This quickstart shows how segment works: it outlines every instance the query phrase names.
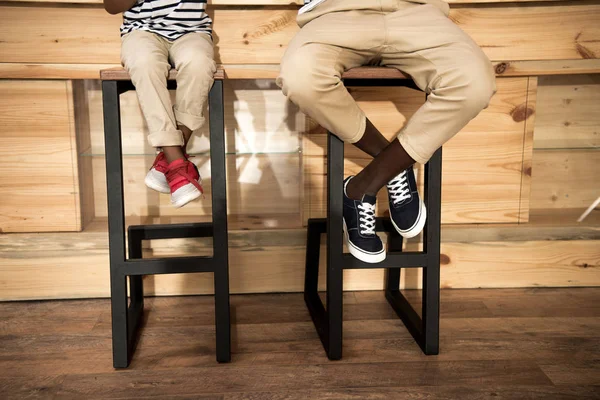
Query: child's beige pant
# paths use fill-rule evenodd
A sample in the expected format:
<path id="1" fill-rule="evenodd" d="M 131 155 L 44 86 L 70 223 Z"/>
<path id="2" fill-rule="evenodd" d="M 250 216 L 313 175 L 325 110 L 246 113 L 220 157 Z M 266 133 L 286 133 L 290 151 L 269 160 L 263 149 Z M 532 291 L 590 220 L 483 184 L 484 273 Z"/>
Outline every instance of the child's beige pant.
<path id="1" fill-rule="evenodd" d="M 283 59 L 278 83 L 287 97 L 321 125 L 347 142 L 354 143 L 360 140 L 365 131 L 366 117 L 340 80 L 341 74 L 348 69 L 369 64 L 375 64 L 396 68 L 411 76 L 417 85 L 429 95 L 426 102 L 413 116 L 398 135 L 401 144 L 416 162 L 425 163 L 439 147 L 451 138 L 485 107 L 495 92 L 495 76 L 491 62 L 473 40 L 448 18 L 448 5 L 438 0 L 430 0 L 425 4 L 396 0 L 327 0 L 313 10 L 298 17 L 298 23 L 302 28 L 290 44 Z"/>
<path id="2" fill-rule="evenodd" d="M 180 146 L 184 144 L 183 135 L 176 125 L 184 125 L 193 131 L 202 126 L 205 120 L 203 114 L 209 91 L 213 83 L 213 78 L 216 68 L 212 40 L 210 36 L 204 33 L 189 33 L 172 42 L 153 33 L 138 30 L 125 35 L 122 40 L 121 62 L 129 73 L 138 95 L 139 102 L 149 129 L 149 142 L 152 147 L 173 146 Z M 172 64 L 178 70 L 177 80 L 176 100 L 173 108 L 167 85 L 167 75 Z"/>

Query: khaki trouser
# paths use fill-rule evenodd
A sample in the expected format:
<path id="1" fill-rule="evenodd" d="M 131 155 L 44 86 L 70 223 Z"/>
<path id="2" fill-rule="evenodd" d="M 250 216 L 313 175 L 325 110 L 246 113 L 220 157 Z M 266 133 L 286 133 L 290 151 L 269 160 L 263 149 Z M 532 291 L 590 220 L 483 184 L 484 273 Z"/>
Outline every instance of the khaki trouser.
<path id="1" fill-rule="evenodd" d="M 407 123 L 398 135 L 401 144 L 416 162 L 425 163 L 439 147 L 451 138 L 484 108 L 488 106 L 490 98 L 495 92 L 495 74 L 491 63 L 475 42 L 447 17 L 448 5 L 438 0 L 411 2 L 396 0 L 327 0 L 309 12 L 298 16 L 298 22 L 302 29 L 291 42 L 282 61 L 281 72 L 277 82 L 287 97 L 321 125 L 347 142 L 354 143 L 360 140 L 365 131 L 366 117 L 342 83 L 340 77 L 345 70 L 364 65 L 379 65 L 396 68 L 411 76 L 417 86 L 428 94 L 427 100 Z"/>
<path id="2" fill-rule="evenodd" d="M 212 86 L 216 65 L 213 58 L 214 54 L 212 38 L 204 33 L 189 33 L 172 42 L 158 35 L 146 31 L 136 30 L 124 36 L 122 40 L 121 62 L 129 73 L 138 95 L 139 102 L 149 129 L 149 142 L 152 147 L 173 146 L 180 146 L 184 144 L 183 135 L 176 125 L 184 125 L 193 131 L 199 128 L 204 124 L 205 119 L 203 114 L 209 91 Z M 167 85 L 167 75 L 172 64 L 178 70 L 176 100 L 173 108 Z"/>

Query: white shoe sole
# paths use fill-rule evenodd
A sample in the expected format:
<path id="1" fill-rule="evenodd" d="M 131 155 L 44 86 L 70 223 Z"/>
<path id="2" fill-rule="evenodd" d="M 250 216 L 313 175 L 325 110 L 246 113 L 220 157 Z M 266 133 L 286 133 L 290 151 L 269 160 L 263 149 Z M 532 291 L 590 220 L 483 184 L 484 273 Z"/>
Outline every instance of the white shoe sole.
<path id="1" fill-rule="evenodd" d="M 377 253 L 368 252 L 359 248 L 350 242 L 345 221 L 343 222 L 344 237 L 349 251 L 353 256 L 361 261 L 372 264 L 381 262 L 386 259 L 386 255 L 385 244 L 383 247 L 382 251 Z"/>
<path id="2" fill-rule="evenodd" d="M 170 188 L 166 179 L 165 175 L 153 168 L 149 170 L 145 178 L 145 182 L 146 186 L 153 190 L 166 194 L 170 193 Z"/>
<path id="3" fill-rule="evenodd" d="M 184 186 L 183 186 L 175 191 L 171 196 L 171 202 L 174 207 L 179 208 L 196 199 L 200 197 L 202 193 L 192 184 L 190 183 Z"/>
<path id="4" fill-rule="evenodd" d="M 424 227 L 426 222 L 427 214 L 426 208 L 422 199 L 419 199 L 420 208 L 420 212 L 417 220 L 413 226 L 407 230 L 401 230 L 394 222 L 392 218 L 390 218 L 393 225 L 396 230 L 402 237 L 407 238 L 411 238 L 415 237 L 420 234 Z"/>

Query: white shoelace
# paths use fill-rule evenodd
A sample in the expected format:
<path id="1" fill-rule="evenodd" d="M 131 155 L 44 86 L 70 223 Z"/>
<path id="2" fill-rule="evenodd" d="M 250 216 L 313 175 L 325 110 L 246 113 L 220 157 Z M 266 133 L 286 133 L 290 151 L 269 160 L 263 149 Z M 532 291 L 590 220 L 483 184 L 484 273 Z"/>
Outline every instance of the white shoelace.
<path id="1" fill-rule="evenodd" d="M 410 188 L 408 184 L 407 174 L 406 169 L 389 182 L 387 186 L 388 187 L 388 191 L 392 199 L 393 204 L 397 204 L 406 199 L 410 199 Z"/>
<path id="2" fill-rule="evenodd" d="M 368 203 L 362 203 L 358 205 L 359 213 L 359 222 L 360 232 L 362 235 L 375 234 L 375 225 L 376 221 L 375 216 L 375 206 Z"/>

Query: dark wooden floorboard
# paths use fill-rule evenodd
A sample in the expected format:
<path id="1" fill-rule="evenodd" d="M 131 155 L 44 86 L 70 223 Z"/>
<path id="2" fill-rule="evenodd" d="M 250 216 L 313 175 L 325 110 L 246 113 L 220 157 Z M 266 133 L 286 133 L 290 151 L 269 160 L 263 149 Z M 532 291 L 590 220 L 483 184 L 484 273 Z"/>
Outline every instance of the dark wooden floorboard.
<path id="1" fill-rule="evenodd" d="M 320 399 L 600 399 L 600 288 L 567 289 L 446 290 L 442 293 L 440 355 L 425 357 L 385 300 L 382 292 L 350 292 L 344 294 L 344 358 L 336 363 L 327 360 L 300 294 L 279 294 L 232 296 L 232 364 L 216 364 L 214 352 L 214 302 L 211 296 L 146 298 L 145 324 L 135 356 L 129 369 L 116 371 L 112 367 L 109 300 L 0 303 L 0 399 L 94 398 L 115 399 L 143 398 L 166 399 L 274 400 Z M 420 292 L 411 290 L 405 296 L 418 307 Z"/>

